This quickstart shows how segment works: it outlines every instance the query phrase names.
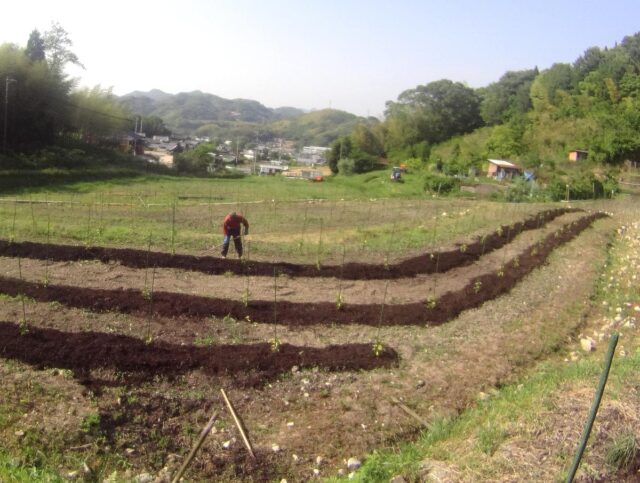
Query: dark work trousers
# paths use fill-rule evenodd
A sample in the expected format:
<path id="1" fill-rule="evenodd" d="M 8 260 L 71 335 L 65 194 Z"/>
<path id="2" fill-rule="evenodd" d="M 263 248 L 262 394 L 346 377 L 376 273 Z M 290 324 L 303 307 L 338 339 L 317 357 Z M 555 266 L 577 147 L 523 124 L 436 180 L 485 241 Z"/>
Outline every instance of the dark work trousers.
<path id="1" fill-rule="evenodd" d="M 240 233 L 240 229 L 235 230 L 230 230 L 228 235 L 225 235 L 223 241 L 221 254 L 226 258 L 228 251 L 231 238 L 233 238 L 235 249 L 239 257 L 242 257 L 243 252 L 243 248 Z"/>

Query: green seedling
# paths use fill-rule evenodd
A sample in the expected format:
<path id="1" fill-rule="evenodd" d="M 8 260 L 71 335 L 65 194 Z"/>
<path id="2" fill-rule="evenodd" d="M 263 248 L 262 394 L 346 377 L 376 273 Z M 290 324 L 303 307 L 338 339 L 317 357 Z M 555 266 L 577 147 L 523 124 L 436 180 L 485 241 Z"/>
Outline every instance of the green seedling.
<path id="1" fill-rule="evenodd" d="M 245 307 L 248 307 L 250 299 L 250 292 L 248 288 L 245 288 L 245 289 L 241 296 L 241 301 Z"/>
<path id="2" fill-rule="evenodd" d="M 481 290 L 482 284 L 482 282 L 478 280 L 474 284 L 474 292 L 477 293 Z"/>
<path id="3" fill-rule="evenodd" d="M 336 306 L 337 310 L 341 310 L 343 308 L 344 304 L 344 294 L 343 296 L 342 292 L 338 292 L 336 296 Z"/>
<path id="4" fill-rule="evenodd" d="M 381 340 L 378 337 L 374 342 L 372 346 L 372 350 L 375 356 L 378 357 L 384 352 L 385 347 Z"/>
<path id="5" fill-rule="evenodd" d="M 437 300 L 435 297 L 431 296 L 427 298 L 427 299 L 425 302 L 427 309 L 432 310 L 436 308 L 437 304 Z"/>
<path id="6" fill-rule="evenodd" d="M 281 342 L 279 338 L 275 337 L 269 341 L 271 351 L 275 353 L 279 352 L 281 347 Z"/>

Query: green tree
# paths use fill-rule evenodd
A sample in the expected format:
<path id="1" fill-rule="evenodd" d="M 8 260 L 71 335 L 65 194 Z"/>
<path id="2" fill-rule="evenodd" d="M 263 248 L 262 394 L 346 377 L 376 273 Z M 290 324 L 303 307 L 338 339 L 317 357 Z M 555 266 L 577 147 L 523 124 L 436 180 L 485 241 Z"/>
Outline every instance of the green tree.
<path id="1" fill-rule="evenodd" d="M 328 165 L 333 173 L 338 174 L 339 170 L 338 164 L 341 159 L 345 158 L 349 158 L 353 149 L 353 144 L 349 136 L 343 136 L 331 144 L 331 148 L 328 153 L 327 160 Z"/>
<path id="2" fill-rule="evenodd" d="M 143 130 L 147 137 L 151 137 L 155 135 L 166 136 L 171 134 L 171 131 L 166 127 L 162 118 L 158 116 L 153 115 L 149 116 L 143 117 Z"/>
<path id="3" fill-rule="evenodd" d="M 351 134 L 351 138 L 355 146 L 362 151 L 373 156 L 384 156 L 384 132 L 379 122 L 375 121 L 372 125 L 368 123 L 366 124 L 362 123 L 357 125 Z"/>
<path id="4" fill-rule="evenodd" d="M 454 82 L 444 79 L 407 90 L 400 94 L 397 101 L 387 103 L 386 116 L 389 124 L 388 128 L 391 139 L 394 143 L 414 144 L 424 141 L 430 144 L 441 142 L 458 134 L 467 133 L 483 124 L 480 114 L 480 98 L 474 90 L 458 82 Z"/>
<path id="5" fill-rule="evenodd" d="M 537 67 L 536 69 L 517 71 L 511 71 L 504 74 L 498 82 L 491 84 L 482 91 L 481 114 L 484 121 L 487 125 L 495 125 L 505 122 L 514 115 L 520 115 L 525 113 L 531 109 L 531 101 L 529 95 L 530 88 L 533 81 L 538 74 Z"/>
<path id="6" fill-rule="evenodd" d="M 36 28 L 31 33 L 28 40 L 26 50 L 26 55 L 32 62 L 45 61 L 45 45 L 40 33 Z"/>
<path id="7" fill-rule="evenodd" d="M 585 51 L 583 55 L 574 62 L 573 67 L 574 87 L 577 87 L 582 80 L 591 72 L 597 70 L 600 65 L 605 59 L 605 54 L 599 47 L 591 47 Z"/>
<path id="8" fill-rule="evenodd" d="M 70 50 L 73 44 L 66 31 L 58 22 L 53 22 L 50 30 L 46 31 L 44 35 L 44 41 L 45 51 L 50 68 L 59 75 L 62 76 L 63 70 L 66 64 L 70 63 L 78 66 L 84 68 L 84 66 L 79 60 L 77 55 Z"/>
<path id="9" fill-rule="evenodd" d="M 11 44 L 2 44 L 0 48 L 0 79 L 11 78 L 16 81 L 8 85 L 7 93 L 9 94 L 5 104 L 7 111 L 7 147 L 12 148 L 23 148 L 40 146 L 52 143 L 55 135 L 61 131 L 68 122 L 68 97 L 70 85 L 52 73 L 45 62 L 32 62 L 23 49 Z"/>
<path id="10" fill-rule="evenodd" d="M 99 138 L 115 136 L 127 130 L 131 121 L 127 111 L 119 104 L 111 89 L 104 89 L 96 85 L 93 89 L 86 88 L 78 90 L 72 93 L 70 101 L 71 106 L 70 121 L 82 138 L 87 141 L 95 141 Z"/>

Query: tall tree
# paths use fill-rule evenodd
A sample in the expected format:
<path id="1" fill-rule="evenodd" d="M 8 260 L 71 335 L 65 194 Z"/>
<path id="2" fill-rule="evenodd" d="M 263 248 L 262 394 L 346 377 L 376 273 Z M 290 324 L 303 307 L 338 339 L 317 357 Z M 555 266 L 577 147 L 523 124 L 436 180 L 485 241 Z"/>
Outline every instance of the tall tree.
<path id="1" fill-rule="evenodd" d="M 31 33 L 28 40 L 26 48 L 26 54 L 29 59 L 33 62 L 41 61 L 45 60 L 45 44 L 43 39 L 38 30 L 34 29 Z"/>
<path id="2" fill-rule="evenodd" d="M 65 65 L 69 63 L 82 67 L 84 70 L 84 66 L 79 60 L 78 56 L 73 52 L 70 49 L 73 44 L 66 31 L 58 22 L 53 22 L 50 30 L 45 32 L 44 37 L 45 52 L 50 66 L 58 75 L 62 75 Z"/>
<path id="3" fill-rule="evenodd" d="M 407 130 L 410 134 L 413 130 L 416 135 L 416 139 L 406 139 L 409 143 L 413 144 L 425 141 L 430 144 L 441 142 L 453 136 L 469 132 L 483 124 L 480 114 L 480 98 L 474 90 L 461 83 L 444 79 L 404 91 L 399 95 L 397 102 L 388 102 L 386 115 L 391 124 L 400 119 L 403 124 L 411 123 L 414 127 Z"/>
<path id="4" fill-rule="evenodd" d="M 533 81 L 538 74 L 537 68 L 533 69 L 520 71 L 511 71 L 504 74 L 498 82 L 491 84 L 483 90 L 482 95 L 481 112 L 484 122 L 489 125 L 494 125 L 504 123 L 513 116 L 526 113 L 531 107 L 531 103 L 529 95 L 530 88 Z"/>

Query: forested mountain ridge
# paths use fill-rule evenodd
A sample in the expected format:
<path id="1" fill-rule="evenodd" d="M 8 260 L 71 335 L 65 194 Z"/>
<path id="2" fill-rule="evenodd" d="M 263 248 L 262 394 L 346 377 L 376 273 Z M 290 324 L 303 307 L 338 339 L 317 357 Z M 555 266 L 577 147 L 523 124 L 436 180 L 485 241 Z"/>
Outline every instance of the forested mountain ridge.
<path id="1" fill-rule="evenodd" d="M 192 134 L 217 138 L 242 138 L 247 141 L 264 140 L 280 137 L 295 141 L 299 144 L 328 145 L 340 136 L 348 135 L 358 122 L 358 116 L 339 110 L 329 109 L 308 112 L 292 107 L 269 108 L 257 101 L 244 99 L 227 99 L 200 91 L 186 92 L 173 95 L 155 89 L 148 92 L 135 91 L 120 98 L 121 105 L 128 110 L 151 119 L 161 118 L 169 129 L 178 134 Z"/>
<path id="2" fill-rule="evenodd" d="M 184 92 L 173 95 L 155 89 L 148 92 L 137 91 L 124 95 L 120 99 L 123 104 L 133 112 L 144 115 L 161 117 L 169 128 L 176 131 L 187 131 L 195 129 L 205 124 L 224 121 L 237 122 L 264 123 L 281 119 L 300 116 L 304 114 L 303 110 L 291 107 L 285 107 L 274 109 L 268 108 L 256 100 L 238 99 L 227 99 L 211 94 L 198 91 Z"/>

